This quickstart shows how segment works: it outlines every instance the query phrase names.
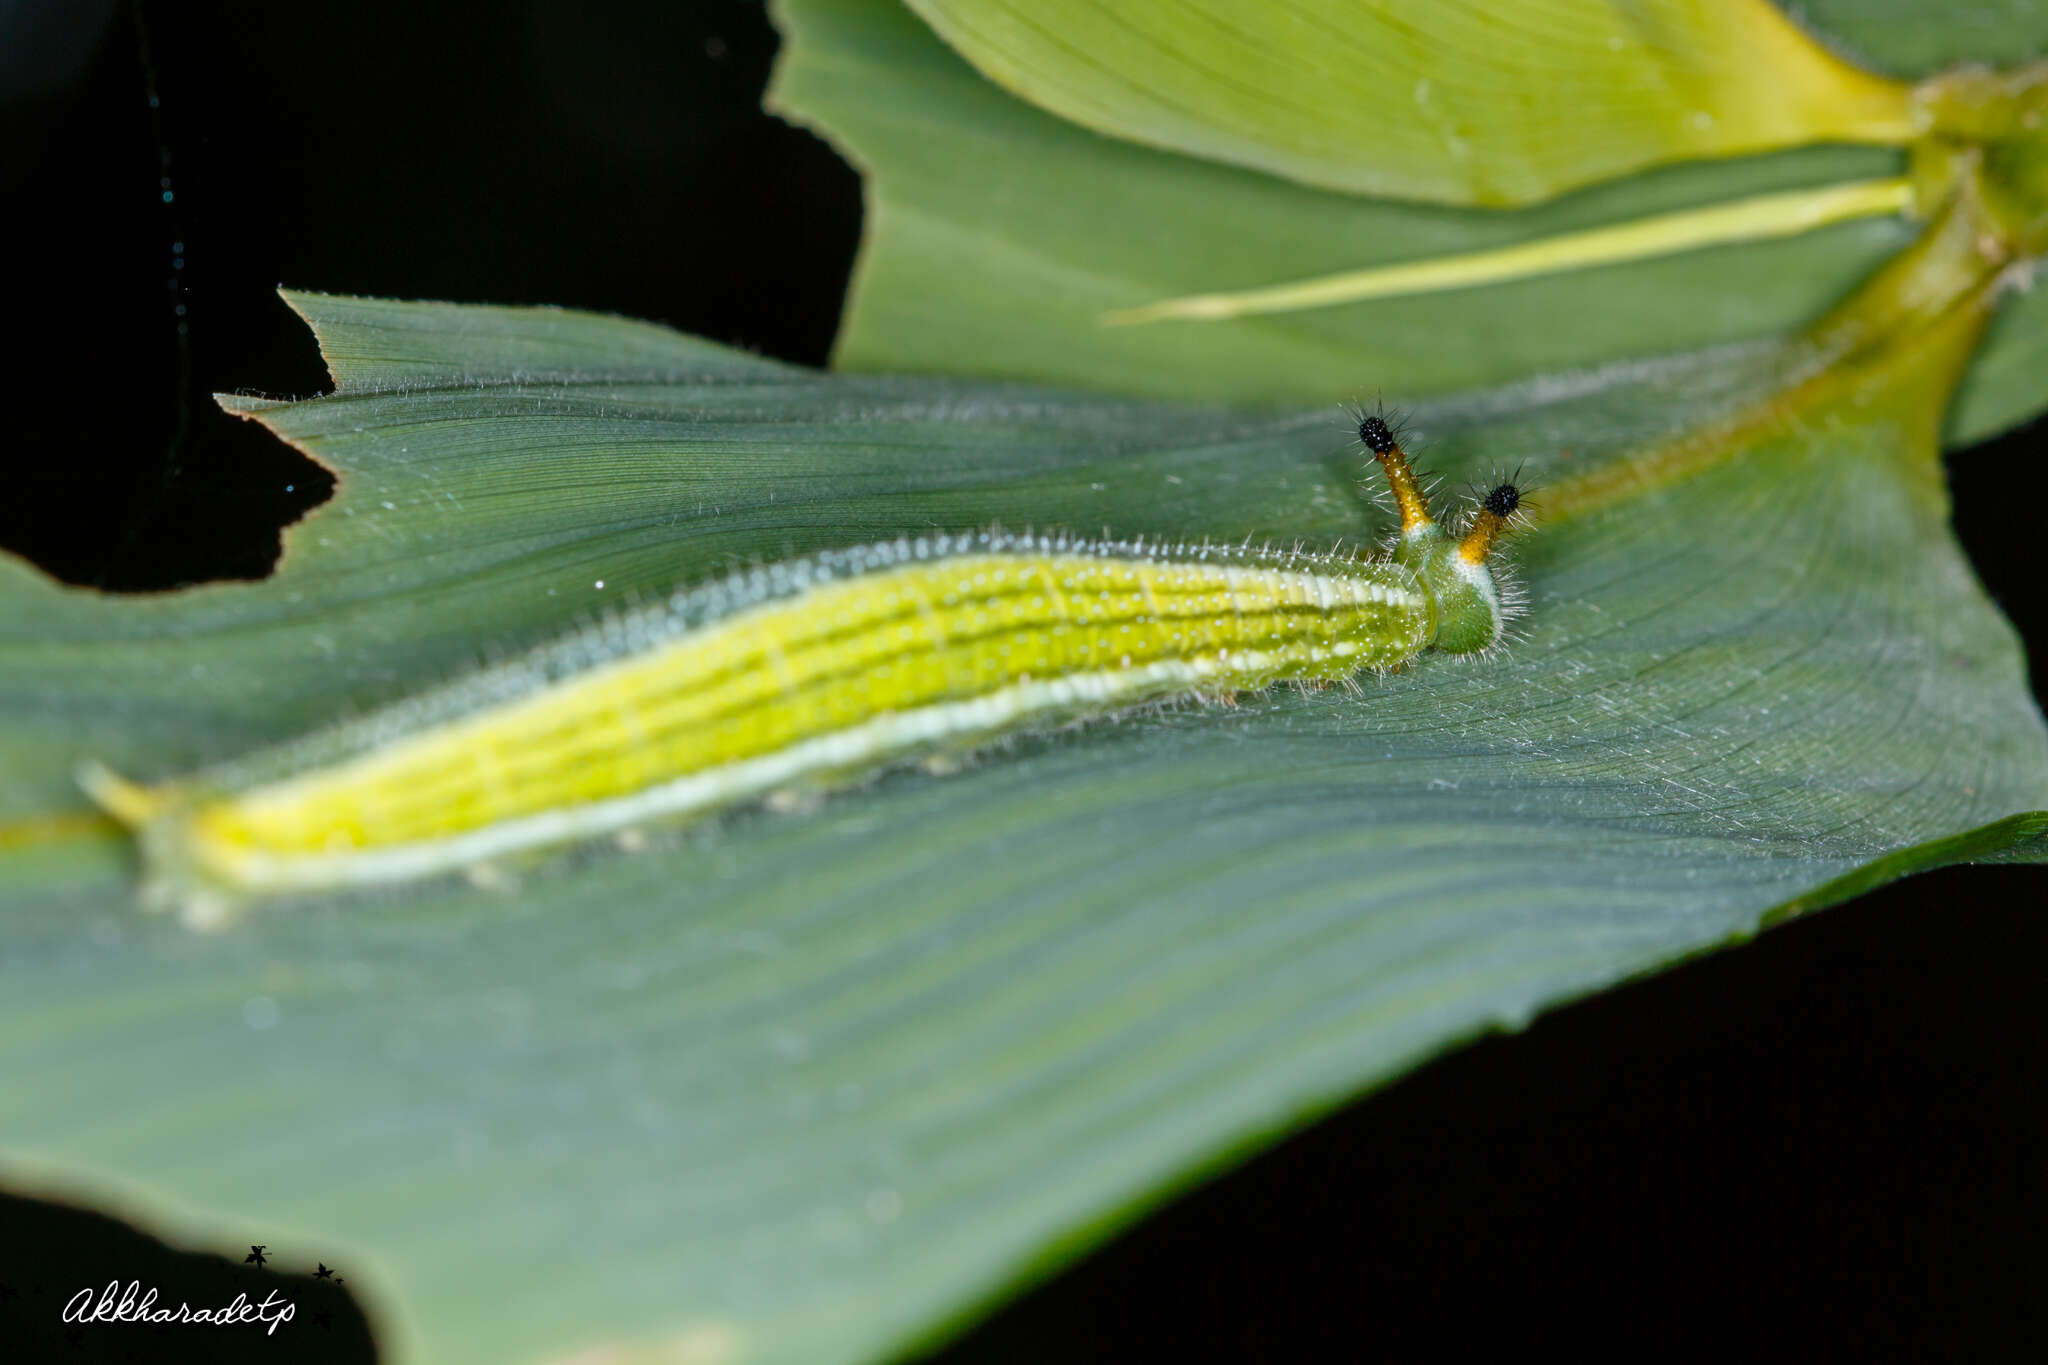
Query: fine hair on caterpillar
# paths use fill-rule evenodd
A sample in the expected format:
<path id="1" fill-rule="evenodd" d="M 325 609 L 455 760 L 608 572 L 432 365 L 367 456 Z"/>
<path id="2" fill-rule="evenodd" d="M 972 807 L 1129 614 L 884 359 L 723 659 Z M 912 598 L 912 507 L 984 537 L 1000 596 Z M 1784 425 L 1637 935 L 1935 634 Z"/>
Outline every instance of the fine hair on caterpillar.
<path id="1" fill-rule="evenodd" d="M 386 884 L 474 869 L 498 859 L 595 839 L 781 792 L 846 782 L 906 760 L 953 753 L 1020 733 L 1176 701 L 1225 700 L 1284 681 L 1312 687 L 1401 668 L 1429 649 L 1468 656 L 1494 647 L 1514 606 L 1494 577 L 1497 543 L 1521 513 L 1521 489 L 1510 479 L 1491 488 L 1457 528 L 1439 526 L 1390 422 L 1360 413 L 1358 435 L 1380 466 L 1401 522 L 1385 552 L 1156 544 L 989 532 L 900 540 L 788 561 L 675 596 L 360 718 L 212 769 L 146 786 L 90 762 L 80 767 L 85 791 L 138 836 L 146 903 L 179 907 L 191 924 L 219 923 L 245 902 L 291 893 Z"/>

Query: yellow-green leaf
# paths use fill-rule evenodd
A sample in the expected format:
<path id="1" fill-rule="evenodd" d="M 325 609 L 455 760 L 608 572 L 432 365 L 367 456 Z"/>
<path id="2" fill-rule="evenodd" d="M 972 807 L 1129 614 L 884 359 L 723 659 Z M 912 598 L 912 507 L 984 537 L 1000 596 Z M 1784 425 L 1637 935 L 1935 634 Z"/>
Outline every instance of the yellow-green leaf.
<path id="1" fill-rule="evenodd" d="M 1009 95 L 979 74 L 903 5 L 862 0 L 778 0 L 777 17 L 788 38 L 770 101 L 825 132 L 864 172 L 870 217 L 834 362 L 849 369 L 1011 377 L 1162 397 L 1253 403 L 1312 403 L 1379 394 L 1402 401 L 1549 372 L 1785 334 L 1811 321 L 1912 238 L 1915 226 L 1899 218 L 1865 218 L 1803 235 L 1497 284 L 1223 321 L 1104 327 L 1104 314 L 1171 298 L 1501 248 L 1791 189 L 1898 174 L 1904 158 L 1879 147 L 1815 147 L 1767 156 L 1669 166 L 1510 213 L 1392 202 L 1317 189 L 1211 161 L 1102 137 Z M 1972 0 L 1944 9 L 1944 21 L 1894 25 L 1880 0 L 1828 0 L 1829 39 L 1917 75 L 1960 57 L 2003 64 L 2048 48 L 2048 11 L 2017 8 L 2008 0 Z M 2008 295 L 1949 421 L 1950 440 L 1976 439 L 2039 410 L 2048 337 L 2048 291 Z"/>
<path id="2" fill-rule="evenodd" d="M 1908 87 L 1855 67 L 1823 49 L 1766 0 L 1298 0 L 1254 7 L 1226 0 L 908 0 L 945 39 L 999 85 L 1063 117 L 1107 134 L 1343 191 L 1452 204 L 1518 205 L 1652 165 L 1827 142 L 1903 143 L 1913 133 Z"/>

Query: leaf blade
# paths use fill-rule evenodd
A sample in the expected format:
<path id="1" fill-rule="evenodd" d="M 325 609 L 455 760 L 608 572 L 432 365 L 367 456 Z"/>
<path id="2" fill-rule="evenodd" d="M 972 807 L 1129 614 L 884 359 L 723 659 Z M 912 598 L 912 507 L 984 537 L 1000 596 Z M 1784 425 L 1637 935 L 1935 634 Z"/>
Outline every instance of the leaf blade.
<path id="1" fill-rule="evenodd" d="M 1129 2 L 1110 7 L 1079 0 L 1022 6 L 999 0 L 909 0 L 910 7 L 995 83 L 1069 120 L 1113 136 L 1346 192 L 1452 204 L 1517 205 L 1654 165 L 1833 141 L 1901 144 L 1912 136 L 1908 88 L 1845 63 L 1812 42 L 1764 0 L 1652 0 L 1624 8 L 1594 0 L 1523 0 L 1484 6 L 1394 1 L 1366 4 L 1301 0 L 1248 21 L 1242 9 L 1222 4 Z"/>
<path id="2" fill-rule="evenodd" d="M 304 904 L 204 938 L 137 916 L 113 845 L 85 842 L 4 861 L 0 1120 L 9 1168 L 78 1193 L 118 1189 L 194 1239 L 276 1227 L 275 1244 L 351 1252 L 397 1308 L 405 1348 L 441 1359 L 541 1359 L 605 1341 L 763 1361 L 868 1359 L 932 1330 L 1251 1143 L 1480 1031 L 1752 931 L 1769 915 L 1941 857 L 2041 854 L 2048 732 L 2027 696 L 2017 647 L 1947 536 L 1925 390 L 1877 373 L 1836 393 L 1845 422 L 1808 409 L 1694 473 L 1552 525 L 1526 543 L 1530 635 L 1502 660 L 1368 681 L 1364 697 L 1271 695 L 1227 713 L 1171 712 L 1026 740 L 950 779 L 897 773 L 794 819 L 753 811 L 635 857 L 591 855 L 534 874 L 516 897 L 439 884 L 380 900 Z M 816 376 L 775 366 L 707 383 L 637 384 L 534 339 L 531 314 L 503 309 L 456 377 L 261 409 L 259 417 L 342 472 L 336 500 L 301 527 L 275 580 L 134 601 L 68 592 L 20 573 L 0 577 L 7 809 L 47 808 L 81 752 L 172 768 L 437 679 L 483 636 L 515 645 L 575 616 L 559 590 L 592 579 L 651 590 L 742 556 L 998 517 L 1164 534 L 1355 534 L 1368 522 L 1345 488 L 1357 460 L 1325 417 L 1261 417 L 994 385 Z M 1422 407 L 1418 434 L 1453 476 L 1535 446 L 1555 469 L 1606 465 L 1768 393 L 1783 356 L 1761 349 Z M 1905 372 L 1938 387 L 1968 329 L 1922 336 Z M 330 336 L 389 306 L 300 298 Z"/>

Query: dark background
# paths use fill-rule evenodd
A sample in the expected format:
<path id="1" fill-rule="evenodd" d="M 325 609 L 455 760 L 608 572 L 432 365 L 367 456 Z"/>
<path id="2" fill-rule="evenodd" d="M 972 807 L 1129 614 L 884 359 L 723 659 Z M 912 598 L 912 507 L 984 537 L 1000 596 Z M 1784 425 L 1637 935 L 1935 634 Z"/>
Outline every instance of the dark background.
<path id="1" fill-rule="evenodd" d="M 274 297 L 274 286 L 472 301 L 554 303 L 621 312 L 813 365 L 826 357 L 860 229 L 858 178 L 820 141 L 757 110 L 776 41 L 759 4 L 727 0 L 537 0 L 496 5 L 70 2 L 0 7 L 0 168 L 15 365 L 0 543 L 69 581 L 127 591 L 267 572 L 283 526 L 327 496 L 326 476 L 252 425 L 225 418 L 205 396 L 218 389 L 304 396 L 325 386 L 312 341 Z M 2043 994 L 2048 968 L 2048 870 L 1963 867 L 1920 877 L 1469 1048 L 1335 1115 L 1169 1206 L 946 1348 L 950 1364 L 1214 1356 L 1253 1361 L 1575 1350 L 1679 1357 L 2041 1359 L 2048 1342 Z M 202 1346 L 169 1330 L 57 1328 L 62 1297 L 117 1275 L 222 1297 L 303 1267 L 282 1248 L 271 1271 L 179 1252 L 96 1213 L 0 1196 L 0 1339 L 60 1358 L 161 1360 Z M 1952 461 L 1956 527 L 1986 583 L 2030 643 L 2035 678 L 2048 671 L 2048 600 L 2039 566 L 2048 425 L 2039 423 Z M 213 1358 L 370 1360 L 370 1329 L 344 1287 L 294 1282 L 302 1318 L 279 1336 L 203 1342 Z"/>

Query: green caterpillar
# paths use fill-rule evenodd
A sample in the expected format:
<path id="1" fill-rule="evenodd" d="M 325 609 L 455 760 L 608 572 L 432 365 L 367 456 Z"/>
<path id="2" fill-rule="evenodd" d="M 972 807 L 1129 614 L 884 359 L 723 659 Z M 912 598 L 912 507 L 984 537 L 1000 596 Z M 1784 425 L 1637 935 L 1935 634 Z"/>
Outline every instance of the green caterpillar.
<path id="1" fill-rule="evenodd" d="M 994 533 L 903 541 L 822 555 L 676 598 L 356 722 L 212 771 L 144 787 L 87 763 L 80 781 L 99 804 L 138 834 L 150 903 L 179 905 L 193 924 L 218 923 L 244 901 L 283 893 L 397 882 L 478 867 L 503 855 L 590 839 L 817 780 L 850 777 L 910 756 L 1167 698 L 1227 695 L 1284 681 L 1347 681 L 1360 671 L 1399 669 L 1427 648 L 1472 654 L 1498 642 L 1507 612 L 1488 559 L 1521 502 L 1513 482 L 1492 489 L 1457 536 L 1436 524 L 1392 429 L 1368 415 L 1358 431 L 1385 471 L 1402 523 L 1389 555 L 1206 548 L 1175 550 Z"/>

